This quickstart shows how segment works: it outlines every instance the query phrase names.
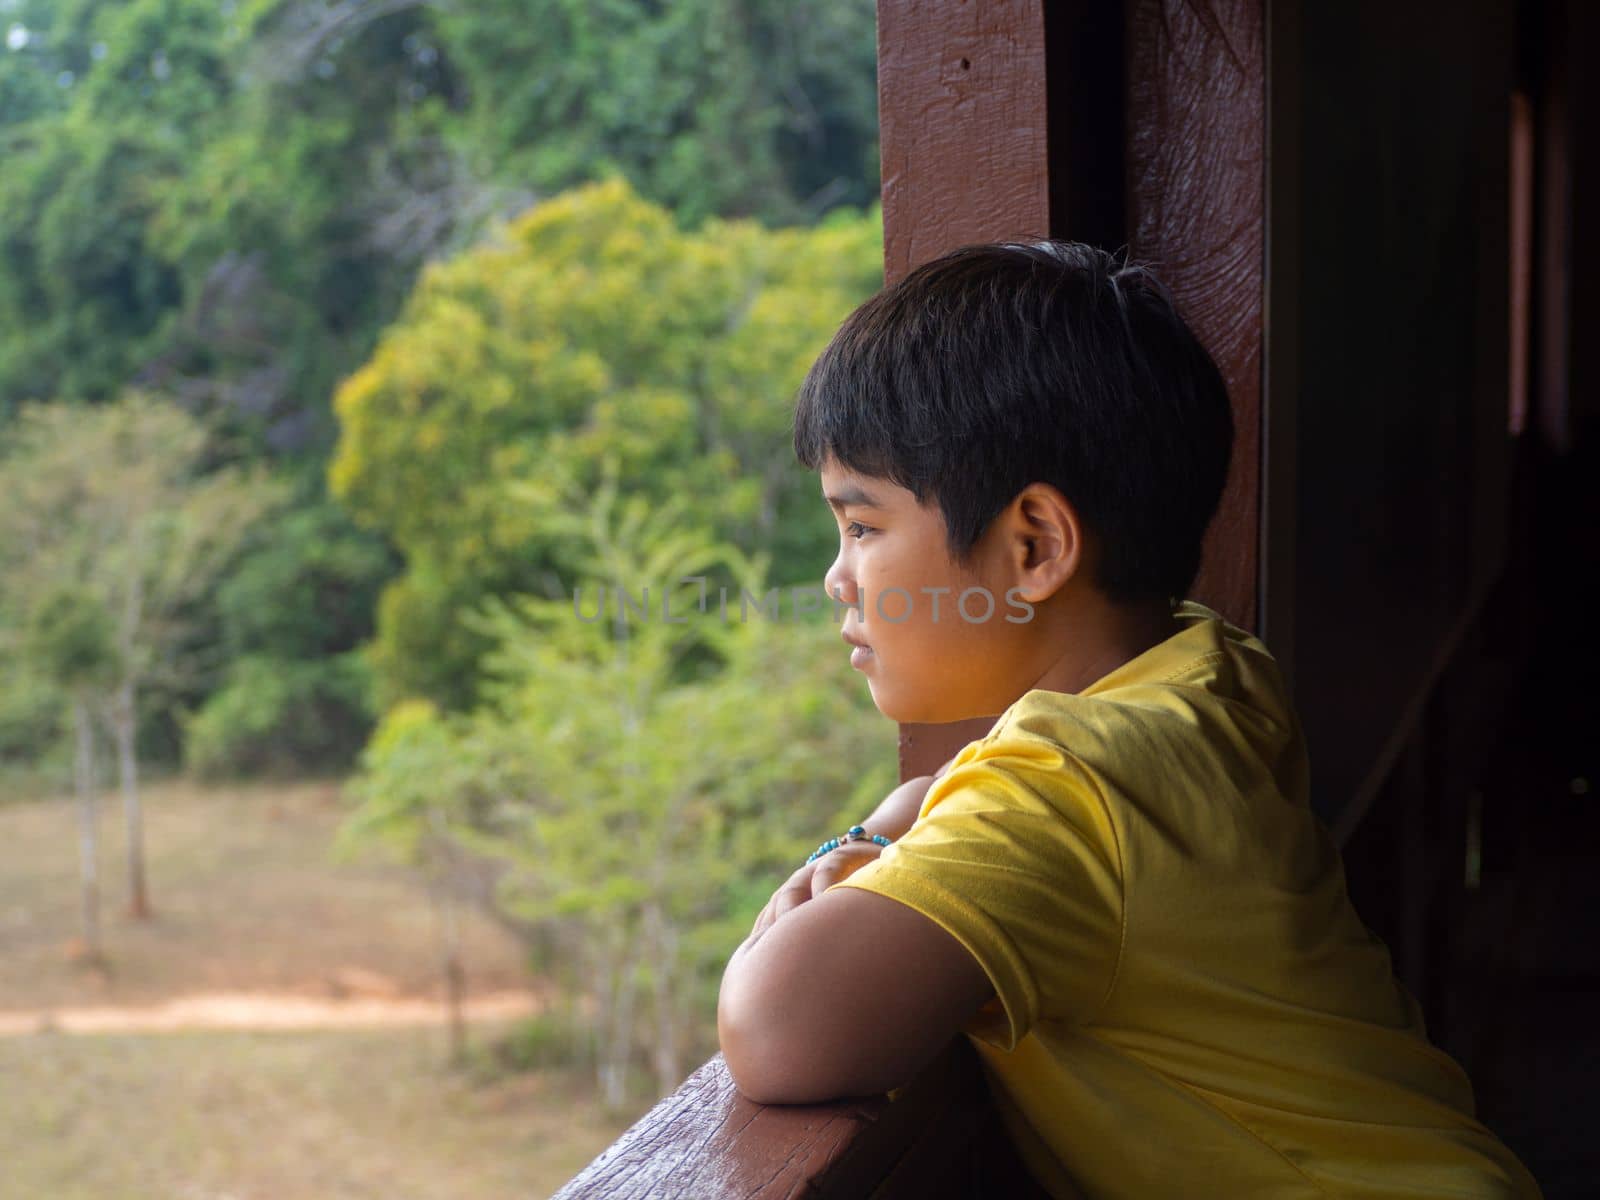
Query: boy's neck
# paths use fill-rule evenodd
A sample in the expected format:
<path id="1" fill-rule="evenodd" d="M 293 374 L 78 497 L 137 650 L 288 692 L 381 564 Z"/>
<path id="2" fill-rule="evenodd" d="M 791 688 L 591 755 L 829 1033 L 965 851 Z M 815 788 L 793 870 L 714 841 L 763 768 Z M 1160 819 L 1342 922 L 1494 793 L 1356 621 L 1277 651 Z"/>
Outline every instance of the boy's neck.
<path id="1" fill-rule="evenodd" d="M 1178 633 L 1182 627 L 1171 606 L 1160 604 L 1135 607 L 1111 603 L 1095 594 L 1074 605 L 1070 616 L 1062 619 L 1061 653 L 1040 676 L 1032 688 L 1076 694 L 1141 654 Z"/>

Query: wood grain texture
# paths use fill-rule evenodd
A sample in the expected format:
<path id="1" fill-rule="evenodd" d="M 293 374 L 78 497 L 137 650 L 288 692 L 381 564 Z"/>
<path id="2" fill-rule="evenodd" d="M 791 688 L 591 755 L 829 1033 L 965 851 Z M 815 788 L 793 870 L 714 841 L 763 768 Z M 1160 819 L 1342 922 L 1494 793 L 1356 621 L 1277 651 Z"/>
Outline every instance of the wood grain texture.
<path id="1" fill-rule="evenodd" d="M 964 244 L 1049 233 L 1050 182 L 1048 168 L 1047 85 L 1043 6 L 1038 0 L 987 0 L 983 3 L 951 3 L 946 0 L 878 0 L 880 138 L 886 282 L 893 283 L 921 263 Z"/>
<path id="2" fill-rule="evenodd" d="M 810 1186 L 890 1104 L 886 1097 L 817 1106 L 762 1106 L 740 1095 L 720 1054 L 698 1068 L 678 1090 L 658 1104 L 551 1200 L 782 1200 L 814 1194 Z"/>
<path id="3" fill-rule="evenodd" d="M 1173 292 L 1184 315 L 1218 363 L 1229 388 L 1237 430 L 1229 481 L 1205 543 L 1202 567 L 1192 595 L 1246 629 L 1256 629 L 1264 297 L 1266 143 L 1265 18 L 1263 0 L 1129 0 L 1127 154 L 1130 249 L 1135 257 L 1151 264 Z"/>

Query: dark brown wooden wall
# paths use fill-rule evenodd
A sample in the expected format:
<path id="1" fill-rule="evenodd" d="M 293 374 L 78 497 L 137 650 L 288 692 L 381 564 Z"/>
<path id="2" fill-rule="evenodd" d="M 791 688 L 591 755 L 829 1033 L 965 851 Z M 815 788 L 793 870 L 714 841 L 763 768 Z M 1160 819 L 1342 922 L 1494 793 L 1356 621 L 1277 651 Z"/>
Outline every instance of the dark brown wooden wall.
<path id="1" fill-rule="evenodd" d="M 1600 6 L 1589 0 L 1546 0 L 1540 5 L 1539 26 L 1532 34 L 1542 60 L 1533 67 L 1544 74 L 1540 89 L 1547 108 L 1559 108 L 1559 123 L 1551 122 L 1551 138 L 1560 138 L 1566 190 L 1547 210 L 1562 225 L 1561 235 L 1546 238 L 1562 286 L 1561 311 L 1544 322 L 1551 340 L 1560 342 L 1561 354 L 1545 364 L 1546 395 L 1540 399 L 1544 439 L 1564 453 L 1600 437 L 1600 343 L 1592 334 L 1600 325 L 1600 222 L 1593 215 L 1600 210 L 1600 72 L 1594 68 L 1594 51 L 1600 48 Z M 1551 326 L 1565 326 L 1564 336 Z"/>
<path id="2" fill-rule="evenodd" d="M 1396 4 L 1381 0 L 1348 0 L 1340 5 L 1299 5 L 1274 49 L 1274 111 L 1297 123 L 1297 178 L 1275 180 L 1270 237 L 1296 241 L 1295 267 L 1273 274 L 1271 291 L 1294 299 L 1274 332 L 1294 341 L 1296 369 L 1273 372 L 1274 409 L 1293 405 L 1294 438 L 1273 447 L 1275 473 L 1288 484 L 1271 507 L 1291 506 L 1292 544 L 1278 547 L 1267 576 L 1269 644 L 1293 666 L 1294 688 L 1312 754 L 1314 803 L 1342 836 L 1350 832 L 1416 728 L 1422 707 L 1504 562 L 1510 456 L 1508 367 L 1510 98 L 1515 52 L 1513 5 L 1506 0 Z M 1274 629 L 1273 604 L 1292 611 L 1288 629 Z"/>

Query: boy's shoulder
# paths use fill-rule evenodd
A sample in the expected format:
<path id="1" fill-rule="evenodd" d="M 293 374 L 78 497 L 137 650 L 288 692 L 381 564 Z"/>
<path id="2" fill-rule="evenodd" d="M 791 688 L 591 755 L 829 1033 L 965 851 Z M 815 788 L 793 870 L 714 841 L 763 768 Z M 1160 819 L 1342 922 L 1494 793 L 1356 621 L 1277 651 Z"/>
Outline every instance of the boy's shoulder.
<path id="1" fill-rule="evenodd" d="M 1252 744 L 1265 754 L 1275 753 L 1274 744 L 1298 735 L 1298 722 L 1279 667 L 1262 641 L 1196 601 L 1184 601 L 1174 613 L 1182 626 L 1176 634 L 1121 665 L 1076 694 L 1033 689 L 1014 702 L 975 746 L 995 747 L 1016 740 L 1054 742 L 1078 756 L 1123 738 L 1168 738 L 1204 742 L 1222 732 L 1218 723 L 1249 730 Z"/>
<path id="2" fill-rule="evenodd" d="M 986 736 L 967 745 L 925 799 L 924 814 L 960 787 L 1000 788 L 1002 774 L 1014 796 L 1019 785 L 1056 808 L 1102 807 L 1118 826 L 1114 811 L 1143 810 L 1150 816 L 1169 808 L 1191 820 L 1198 806 L 1224 809 L 1247 824 L 1284 817 L 1283 800 L 1297 810 L 1307 801 L 1308 779 L 1303 734 L 1276 663 L 1261 641 L 1201 604 L 1187 600 L 1179 609 L 1180 630 L 1076 694 L 1034 689 L 1013 702 Z"/>

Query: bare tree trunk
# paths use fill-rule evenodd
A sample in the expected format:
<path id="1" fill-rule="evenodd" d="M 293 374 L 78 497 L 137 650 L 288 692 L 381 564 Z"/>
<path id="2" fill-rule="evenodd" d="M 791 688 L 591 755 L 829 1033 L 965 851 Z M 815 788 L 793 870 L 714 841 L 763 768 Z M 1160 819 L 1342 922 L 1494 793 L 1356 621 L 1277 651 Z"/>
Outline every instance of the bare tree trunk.
<path id="1" fill-rule="evenodd" d="M 606 1027 L 604 1050 L 599 1063 L 599 1080 L 603 1103 L 613 1111 L 620 1110 L 626 1102 L 627 1069 L 633 1047 L 633 1008 L 637 989 L 638 957 L 633 940 L 624 929 L 619 931 L 617 950 L 606 965 L 616 971 L 609 1009 L 601 1014 Z"/>
<path id="2" fill-rule="evenodd" d="M 462 961 L 458 905 L 453 889 L 456 864 L 454 850 L 446 841 L 446 834 L 436 834 L 432 850 L 436 865 L 431 875 L 431 891 L 438 920 L 440 965 L 445 984 L 449 1054 L 451 1065 L 459 1066 L 465 1062 L 467 1049 L 464 1010 L 465 973 Z M 439 822 L 438 813 L 430 814 L 436 826 Z"/>
<path id="3" fill-rule="evenodd" d="M 682 1081 L 676 1002 L 676 995 L 679 985 L 676 971 L 677 961 L 677 932 L 665 918 L 658 902 L 652 900 L 645 909 L 645 926 L 654 968 L 654 1002 L 656 1021 L 656 1035 L 652 1058 L 659 1094 L 664 1096 L 673 1092 Z"/>
<path id="4" fill-rule="evenodd" d="M 443 897 L 445 924 L 444 970 L 446 979 L 450 1054 L 452 1063 L 459 1065 L 465 1062 L 467 1050 L 464 1010 L 465 976 L 461 953 L 457 902 L 447 891 Z"/>
<path id="5" fill-rule="evenodd" d="M 584 950 L 589 962 L 590 985 L 589 990 L 595 1001 L 594 1011 L 590 1018 L 591 1023 L 595 1076 L 597 1084 L 603 1087 L 604 1077 L 604 1065 L 609 1059 L 608 1037 L 611 1024 L 612 997 L 614 980 L 611 975 L 610 964 L 614 955 L 595 938 L 587 943 Z"/>
<path id="6" fill-rule="evenodd" d="M 113 710 L 113 726 L 118 758 L 119 776 L 126 830 L 127 852 L 128 916 L 140 920 L 150 919 L 152 913 L 148 899 L 145 862 L 141 799 L 139 794 L 136 749 L 137 720 L 134 683 L 126 679 L 119 687 Z"/>
<path id="7" fill-rule="evenodd" d="M 99 962 L 103 956 L 99 913 L 98 839 L 98 782 L 95 776 L 93 730 L 89 705 L 83 698 L 73 701 L 73 717 L 75 736 L 74 776 L 79 822 L 81 929 L 84 957 L 91 962 Z"/>

